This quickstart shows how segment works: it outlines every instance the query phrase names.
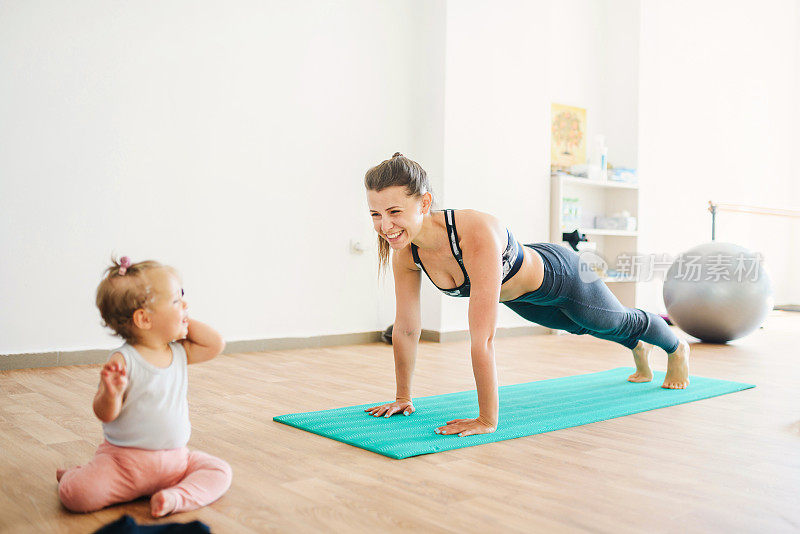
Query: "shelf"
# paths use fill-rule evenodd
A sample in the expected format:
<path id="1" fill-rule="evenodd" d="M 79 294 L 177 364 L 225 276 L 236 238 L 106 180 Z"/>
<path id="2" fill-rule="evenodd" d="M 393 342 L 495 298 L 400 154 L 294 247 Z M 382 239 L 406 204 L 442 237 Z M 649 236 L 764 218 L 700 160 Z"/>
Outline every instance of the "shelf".
<path id="1" fill-rule="evenodd" d="M 613 229 L 580 228 L 579 227 L 578 232 L 588 235 L 607 236 L 613 236 L 638 237 L 638 231 L 619 230 Z"/>
<path id="2" fill-rule="evenodd" d="M 617 258 L 624 254 L 632 255 L 637 253 L 639 230 L 601 228 L 594 228 L 595 217 L 626 213 L 633 217 L 639 218 L 639 184 L 635 183 L 591 180 L 564 174 L 551 176 L 550 201 L 550 237 L 552 243 L 561 243 L 563 236 L 562 227 L 568 227 L 567 232 L 575 230 L 587 236 L 588 240 L 596 245 L 594 252 L 604 258 Z M 623 305 L 629 307 L 635 307 L 641 282 L 632 276 L 630 272 L 617 272 L 618 276 L 606 275 L 600 278 Z M 580 220 L 586 226 L 580 226 Z"/>
<path id="3" fill-rule="evenodd" d="M 605 180 L 606 181 L 596 180 L 592 180 L 584 178 L 562 175 L 555 175 L 562 179 L 564 183 L 584 185 L 604 188 L 627 189 L 635 190 L 639 189 L 638 183 L 617 182 Z"/>

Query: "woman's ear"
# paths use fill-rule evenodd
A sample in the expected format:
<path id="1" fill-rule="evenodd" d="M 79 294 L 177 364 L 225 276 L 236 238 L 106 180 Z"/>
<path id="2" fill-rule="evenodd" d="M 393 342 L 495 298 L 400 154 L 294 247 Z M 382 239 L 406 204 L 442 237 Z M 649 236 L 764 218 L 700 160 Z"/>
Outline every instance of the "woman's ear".
<path id="1" fill-rule="evenodd" d="M 422 195 L 422 214 L 428 214 L 432 205 L 432 197 L 431 193 L 427 192 Z"/>
<path id="2" fill-rule="evenodd" d="M 152 322 L 148 312 L 145 309 L 141 308 L 135 311 L 133 315 L 133 324 L 138 328 L 144 330 L 149 330 L 152 326 Z"/>

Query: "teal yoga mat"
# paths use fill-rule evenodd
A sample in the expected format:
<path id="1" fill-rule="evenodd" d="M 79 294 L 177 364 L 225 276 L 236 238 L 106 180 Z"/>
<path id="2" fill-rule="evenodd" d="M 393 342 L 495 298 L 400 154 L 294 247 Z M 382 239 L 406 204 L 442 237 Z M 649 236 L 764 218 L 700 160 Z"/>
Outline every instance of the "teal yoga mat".
<path id="1" fill-rule="evenodd" d="M 414 399 L 415 413 L 409 416 L 395 415 L 389 418 L 369 416 L 364 410 L 381 402 L 312 412 L 291 414 L 274 417 L 275 421 L 393 458 L 399 459 L 543 433 L 731 393 L 755 387 L 749 384 L 694 376 L 690 376 L 690 387 L 683 390 L 668 390 L 660 387 L 664 377 L 664 372 L 654 372 L 654 381 L 646 383 L 631 383 L 626 380 L 634 368 L 618 368 L 606 371 L 500 387 L 500 425 L 495 433 L 463 437 L 436 434 L 434 430 L 449 420 L 474 417 L 478 414 L 476 391 L 468 391 L 424 397 Z"/>

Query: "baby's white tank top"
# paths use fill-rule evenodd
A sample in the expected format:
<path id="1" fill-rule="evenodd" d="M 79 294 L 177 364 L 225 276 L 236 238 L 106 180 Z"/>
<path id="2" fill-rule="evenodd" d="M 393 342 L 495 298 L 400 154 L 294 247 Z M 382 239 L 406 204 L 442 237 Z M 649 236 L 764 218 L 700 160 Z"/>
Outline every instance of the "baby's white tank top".
<path id="1" fill-rule="evenodd" d="M 122 353 L 125 360 L 128 380 L 128 385 L 124 394 L 120 413 L 114 421 L 103 424 L 104 437 L 111 444 L 124 447 L 131 447 L 154 450 L 174 449 L 184 447 L 189 440 L 191 429 L 188 413 L 187 388 L 188 384 L 187 359 L 185 350 L 181 343 L 173 342 L 169 344 L 172 351 L 172 362 L 167 368 L 160 368 L 148 363 L 128 342 L 114 352 Z"/>

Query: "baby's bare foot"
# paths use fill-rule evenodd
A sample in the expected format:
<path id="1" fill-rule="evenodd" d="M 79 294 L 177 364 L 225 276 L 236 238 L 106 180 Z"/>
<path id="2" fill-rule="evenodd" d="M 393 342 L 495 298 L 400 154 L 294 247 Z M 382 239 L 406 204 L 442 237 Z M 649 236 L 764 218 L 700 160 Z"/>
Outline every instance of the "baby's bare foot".
<path id="1" fill-rule="evenodd" d="M 627 381 L 634 382 L 648 382 L 652 380 L 653 376 L 649 364 L 649 354 L 653 347 L 652 345 L 639 341 L 636 347 L 632 350 L 634 359 L 636 366 L 636 372 L 628 377 Z"/>
<path id="2" fill-rule="evenodd" d="M 174 511 L 177 506 L 177 498 L 173 493 L 163 490 L 153 495 L 150 500 L 151 510 L 151 515 L 156 518 L 162 517 L 174 512 Z"/>
<path id="3" fill-rule="evenodd" d="M 57 471 L 56 475 L 57 477 L 57 481 L 61 482 L 60 481 L 67 469 L 59 468 Z"/>
<path id="4" fill-rule="evenodd" d="M 672 353 L 668 355 L 668 362 L 666 375 L 662 387 L 670 389 L 685 389 L 689 384 L 689 358 L 690 348 L 687 342 L 682 339 L 677 349 Z"/>

